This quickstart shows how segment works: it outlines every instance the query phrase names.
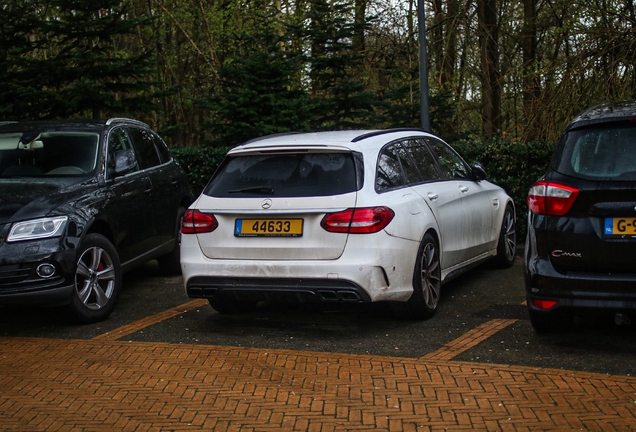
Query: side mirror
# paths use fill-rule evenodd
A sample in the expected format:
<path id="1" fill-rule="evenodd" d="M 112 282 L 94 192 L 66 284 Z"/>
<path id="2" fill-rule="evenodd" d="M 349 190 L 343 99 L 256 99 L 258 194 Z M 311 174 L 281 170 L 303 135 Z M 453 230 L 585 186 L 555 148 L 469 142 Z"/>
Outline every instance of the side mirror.
<path id="1" fill-rule="evenodd" d="M 486 179 L 487 175 L 485 170 L 481 164 L 479 162 L 475 161 L 472 166 L 472 176 L 474 180 L 478 182 Z"/>
<path id="2" fill-rule="evenodd" d="M 115 152 L 114 157 L 114 171 L 115 175 L 123 175 L 131 171 L 136 168 L 137 164 L 136 158 L 133 150 L 122 150 Z"/>

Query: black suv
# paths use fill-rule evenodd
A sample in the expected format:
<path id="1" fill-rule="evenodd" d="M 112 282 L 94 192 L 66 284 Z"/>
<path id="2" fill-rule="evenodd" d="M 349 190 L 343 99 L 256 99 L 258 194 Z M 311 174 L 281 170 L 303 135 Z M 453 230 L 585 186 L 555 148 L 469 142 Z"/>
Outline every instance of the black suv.
<path id="1" fill-rule="evenodd" d="M 616 314 L 617 321 L 626 318 L 628 310 L 636 310 L 636 268 L 634 264 L 636 253 L 636 102 L 622 102 L 597 106 L 583 112 L 568 125 L 560 140 L 547 173 L 532 186 L 528 196 L 529 218 L 525 257 L 525 281 L 530 319 L 536 332 L 557 331 L 567 326 L 577 311 L 603 309 Z"/>
<path id="2" fill-rule="evenodd" d="M 106 121 L 17 122 L 0 125 L 0 304 L 40 304 L 49 305 L 68 304 L 77 319 L 83 322 L 104 320 L 112 312 L 121 291 L 122 272 L 151 259 L 158 259 L 161 269 L 174 274 L 180 272 L 179 253 L 180 220 L 192 200 L 186 174 L 173 158 L 162 139 L 145 124 L 135 120 L 116 118 Z"/>

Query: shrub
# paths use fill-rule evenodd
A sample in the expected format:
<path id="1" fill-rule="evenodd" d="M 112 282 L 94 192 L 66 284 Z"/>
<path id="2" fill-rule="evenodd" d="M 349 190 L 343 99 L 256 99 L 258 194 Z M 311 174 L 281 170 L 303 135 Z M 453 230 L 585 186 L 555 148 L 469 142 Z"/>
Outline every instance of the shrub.
<path id="1" fill-rule="evenodd" d="M 172 154 L 184 169 L 188 175 L 189 182 L 192 189 L 193 196 L 196 197 L 200 194 L 224 158 L 230 147 L 181 147 L 171 149 Z"/>

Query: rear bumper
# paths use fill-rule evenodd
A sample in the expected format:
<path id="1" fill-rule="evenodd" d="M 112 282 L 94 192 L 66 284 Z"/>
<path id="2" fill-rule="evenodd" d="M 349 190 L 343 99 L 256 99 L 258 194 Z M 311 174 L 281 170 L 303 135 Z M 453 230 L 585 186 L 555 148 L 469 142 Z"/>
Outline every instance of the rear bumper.
<path id="1" fill-rule="evenodd" d="M 413 272 L 418 243 L 386 236 L 382 249 L 367 247 L 351 247 L 354 241 L 350 242 L 342 256 L 334 260 L 257 260 L 209 259 L 201 251 L 195 236 L 183 236 L 181 244 L 181 266 L 187 295 L 194 298 L 213 298 L 219 295 L 229 295 L 235 298 L 249 296 L 254 299 L 272 301 L 364 302 L 389 301 L 406 301 L 413 293 Z"/>
<path id="2" fill-rule="evenodd" d="M 570 308 L 636 309 L 636 274 L 617 274 L 582 272 L 571 272 L 563 273 L 559 272 L 553 267 L 548 258 L 537 257 L 526 262 L 525 285 L 529 308 L 540 310 L 533 306 L 532 300 L 536 299 L 557 301 L 555 308 L 565 307 Z"/>

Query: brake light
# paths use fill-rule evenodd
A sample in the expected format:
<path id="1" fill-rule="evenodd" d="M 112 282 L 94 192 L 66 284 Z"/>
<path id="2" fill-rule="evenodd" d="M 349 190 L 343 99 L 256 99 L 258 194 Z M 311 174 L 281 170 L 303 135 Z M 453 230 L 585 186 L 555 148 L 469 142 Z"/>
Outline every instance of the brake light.
<path id="1" fill-rule="evenodd" d="M 396 214 L 390 208 L 382 206 L 380 207 L 349 209 L 336 213 L 326 214 L 321 223 L 322 228 L 329 232 L 358 234 L 375 233 L 385 228 L 391 221 Z"/>
<path id="2" fill-rule="evenodd" d="M 196 210 L 187 210 L 182 221 L 181 232 L 184 234 L 193 234 L 208 233 L 214 231 L 218 226 L 218 222 L 213 215 Z"/>
<path id="3" fill-rule="evenodd" d="M 549 300 L 533 299 L 532 302 L 533 306 L 537 307 L 536 308 L 545 310 L 549 309 L 553 307 L 557 304 L 557 301 Z"/>
<path id="4" fill-rule="evenodd" d="M 562 216 L 566 214 L 572 206 L 580 190 L 576 188 L 561 184 L 544 181 L 539 181 L 530 188 L 527 198 L 527 206 L 532 213 L 545 215 Z"/>

